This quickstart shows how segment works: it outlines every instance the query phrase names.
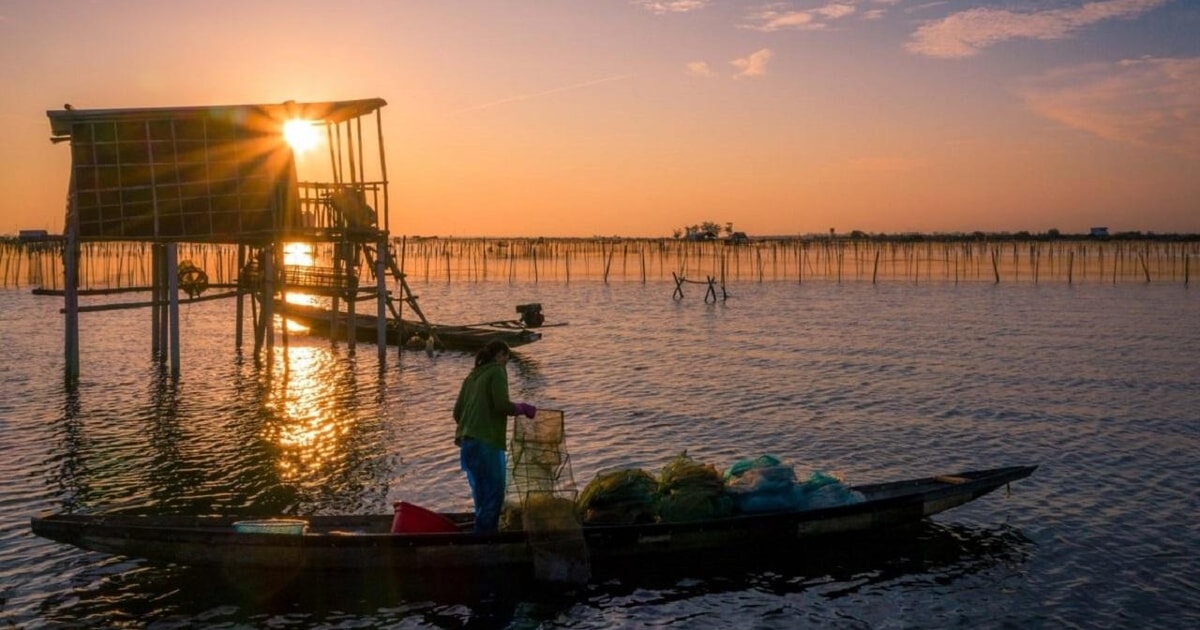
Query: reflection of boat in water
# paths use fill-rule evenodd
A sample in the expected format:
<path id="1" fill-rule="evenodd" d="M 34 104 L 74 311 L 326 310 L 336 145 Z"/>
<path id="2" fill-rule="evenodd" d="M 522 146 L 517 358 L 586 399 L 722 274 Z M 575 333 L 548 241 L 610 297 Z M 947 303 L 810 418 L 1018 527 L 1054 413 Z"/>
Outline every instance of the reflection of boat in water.
<path id="1" fill-rule="evenodd" d="M 541 306 L 536 304 L 517 306 L 522 318 L 468 325 L 451 325 L 427 323 L 421 321 L 388 317 L 385 325 L 388 344 L 423 348 L 438 348 L 473 351 L 494 340 L 500 340 L 512 347 L 521 346 L 540 340 L 543 334 L 532 329 L 542 325 Z M 327 308 L 290 303 L 284 304 L 277 302 L 275 311 L 290 320 L 323 335 L 346 336 L 349 315 L 344 311 L 335 312 Z M 375 342 L 377 333 L 378 316 L 355 313 L 353 330 L 358 341 Z M 522 307 L 530 307 L 523 313 Z"/>
<path id="2" fill-rule="evenodd" d="M 386 570 L 412 573 L 530 567 L 536 562 L 530 533 L 519 529 L 490 535 L 472 534 L 470 514 L 443 514 L 459 529 L 437 533 L 391 533 L 393 515 L 333 515 L 304 517 L 308 527 L 304 534 L 244 533 L 237 531 L 238 516 L 188 516 L 56 514 L 31 519 L 32 529 L 36 535 L 89 550 L 187 565 L 275 569 L 350 570 Z M 1016 466 L 853 487 L 866 498 L 863 502 L 796 511 L 747 514 L 690 522 L 665 522 L 625 525 L 583 525 L 582 534 L 592 566 L 640 565 L 668 558 L 694 558 L 723 553 L 748 554 L 756 550 L 780 553 L 810 547 L 813 539 L 834 541 L 838 535 L 893 531 L 966 503 L 1030 475 L 1037 466 Z"/>

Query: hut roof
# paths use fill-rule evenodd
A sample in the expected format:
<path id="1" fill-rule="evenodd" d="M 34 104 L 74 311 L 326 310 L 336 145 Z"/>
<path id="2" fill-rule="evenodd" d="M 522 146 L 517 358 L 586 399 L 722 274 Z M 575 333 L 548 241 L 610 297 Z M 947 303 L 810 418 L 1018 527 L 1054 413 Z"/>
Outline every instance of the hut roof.
<path id="1" fill-rule="evenodd" d="M 54 139 L 67 139 L 71 135 L 73 122 L 127 122 L 150 120 L 183 120 L 191 118 L 213 118 L 230 121 L 243 121 L 248 127 L 264 117 L 274 120 L 284 120 L 293 118 L 332 123 L 343 122 L 374 112 L 387 104 L 383 98 L 373 98 L 343 101 L 301 103 L 293 101 L 273 104 L 107 109 L 80 110 L 67 105 L 63 110 L 47 110 Z"/>

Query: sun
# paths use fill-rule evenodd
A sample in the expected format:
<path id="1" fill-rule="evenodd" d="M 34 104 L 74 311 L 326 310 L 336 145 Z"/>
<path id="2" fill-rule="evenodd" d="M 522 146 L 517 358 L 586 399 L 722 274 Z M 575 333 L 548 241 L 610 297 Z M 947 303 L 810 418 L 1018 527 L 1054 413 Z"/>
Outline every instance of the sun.
<path id="1" fill-rule="evenodd" d="M 319 134 L 316 126 L 310 121 L 298 119 L 294 119 L 286 122 L 283 127 L 283 136 L 295 152 L 304 152 L 315 147 L 319 140 Z"/>

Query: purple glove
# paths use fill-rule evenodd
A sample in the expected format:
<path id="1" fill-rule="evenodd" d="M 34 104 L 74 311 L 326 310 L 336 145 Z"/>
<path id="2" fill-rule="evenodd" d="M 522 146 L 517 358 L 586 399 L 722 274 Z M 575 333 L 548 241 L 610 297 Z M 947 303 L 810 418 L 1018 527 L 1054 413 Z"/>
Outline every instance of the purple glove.
<path id="1" fill-rule="evenodd" d="M 514 403 L 515 411 L 515 415 L 523 415 L 526 417 L 531 419 L 535 417 L 537 410 L 535 406 L 524 403 Z"/>

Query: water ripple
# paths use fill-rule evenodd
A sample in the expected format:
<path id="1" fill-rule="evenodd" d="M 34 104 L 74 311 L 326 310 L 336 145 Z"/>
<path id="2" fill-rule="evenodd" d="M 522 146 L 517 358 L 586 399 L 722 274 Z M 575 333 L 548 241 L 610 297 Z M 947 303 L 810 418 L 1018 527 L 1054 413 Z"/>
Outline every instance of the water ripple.
<path id="1" fill-rule="evenodd" d="M 580 486 L 604 470 L 635 466 L 655 472 L 681 451 L 721 469 L 741 458 L 770 453 L 794 465 L 800 475 L 823 469 L 862 482 L 1017 463 L 1041 463 L 1034 477 L 926 523 L 918 535 L 851 550 L 806 549 L 799 557 L 719 572 L 706 567 L 649 567 L 639 576 L 600 576 L 581 594 L 558 601 L 518 587 L 502 596 L 421 585 L 314 584 L 299 578 L 275 584 L 263 599 L 208 573 L 86 553 L 32 537 L 27 518 L 46 510 L 179 513 L 388 512 L 393 501 L 408 500 L 438 509 L 469 510 L 470 499 L 452 440 L 451 405 L 472 358 L 462 353 L 394 353 L 380 370 L 373 348 L 293 335 L 272 362 L 233 349 L 229 304 L 202 302 L 186 307 L 182 377 L 173 380 L 150 354 L 143 318 L 119 312 L 89 313 L 83 348 L 83 378 L 74 391 L 62 387 L 56 301 L 15 292 L 0 293 L 0 343 L 10 360 L 0 363 L 0 476 L 0 620 L 21 626 L 152 625 L 159 627 L 307 627 L 512 625 L 558 627 L 666 626 L 1009 627 L 1097 626 L 1190 627 L 1200 621 L 1193 556 L 1200 538 L 1195 526 L 1200 385 L 1200 296 L 1174 286 L 874 285 L 807 282 L 738 283 L 725 303 L 672 299 L 668 282 L 602 284 L 430 283 L 417 287 L 430 318 L 450 322 L 482 321 L 519 303 L 541 301 L 553 326 L 509 364 L 512 397 L 566 412 L 571 467 Z"/>

